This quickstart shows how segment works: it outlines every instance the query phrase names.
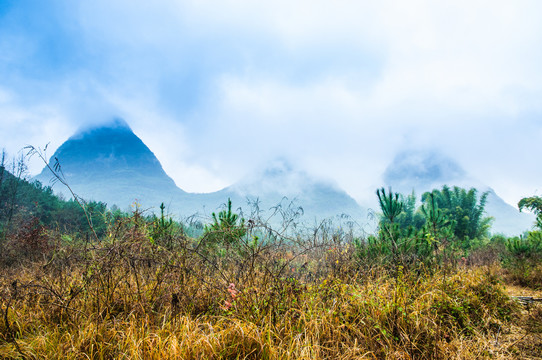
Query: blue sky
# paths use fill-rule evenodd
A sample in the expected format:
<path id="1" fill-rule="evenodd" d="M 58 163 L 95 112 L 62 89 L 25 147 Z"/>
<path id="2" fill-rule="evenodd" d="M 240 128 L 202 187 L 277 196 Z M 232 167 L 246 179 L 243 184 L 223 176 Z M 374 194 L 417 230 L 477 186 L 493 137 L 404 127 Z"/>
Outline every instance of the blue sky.
<path id="1" fill-rule="evenodd" d="M 436 148 L 455 159 L 474 177 L 491 186 L 508 201 L 515 204 L 522 195 L 540 194 L 542 127 L 542 4 L 536 1 L 301 1 L 126 1 L 49 1 L 1 0 L 0 5 L 0 145 L 13 155 L 26 144 L 43 146 L 49 142 L 49 154 L 80 127 L 103 122 L 116 116 L 123 117 L 156 155 L 179 186 L 187 191 L 210 192 L 231 184 L 277 157 L 286 157 L 300 169 L 332 179 L 360 201 L 373 198 L 386 165 L 403 149 Z M 30 163 L 30 171 L 37 174 L 41 164 Z"/>

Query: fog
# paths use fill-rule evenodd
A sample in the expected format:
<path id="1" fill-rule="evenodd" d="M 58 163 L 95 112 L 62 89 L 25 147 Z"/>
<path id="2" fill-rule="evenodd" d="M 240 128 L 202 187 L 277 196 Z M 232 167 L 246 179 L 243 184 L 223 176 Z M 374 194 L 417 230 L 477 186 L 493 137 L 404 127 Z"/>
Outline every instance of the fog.
<path id="1" fill-rule="evenodd" d="M 468 175 L 494 188 L 507 202 L 514 204 L 523 196 L 539 193 L 542 169 L 539 165 L 542 139 L 542 67 L 542 5 L 535 1 L 460 1 L 450 2 L 414 1 L 222 1 L 114 1 L 51 1 L 46 4 L 23 1 L 2 1 L 0 9 L 0 145 L 13 155 L 27 144 L 48 147 L 49 155 L 78 129 L 122 117 L 158 157 L 167 173 L 187 192 L 209 192 L 233 184 L 279 158 L 288 160 L 302 171 L 332 180 L 360 202 L 374 198 L 374 189 L 382 185 L 384 170 L 397 154 L 405 150 L 437 149 L 458 163 Z M 42 164 L 32 161 L 30 171 L 35 174 L 41 170 Z"/>

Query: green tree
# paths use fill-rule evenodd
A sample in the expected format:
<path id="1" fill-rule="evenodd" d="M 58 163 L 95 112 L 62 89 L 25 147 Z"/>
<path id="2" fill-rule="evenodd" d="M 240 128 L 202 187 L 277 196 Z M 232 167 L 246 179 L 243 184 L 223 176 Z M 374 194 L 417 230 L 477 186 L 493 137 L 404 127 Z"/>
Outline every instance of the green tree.
<path id="1" fill-rule="evenodd" d="M 382 212 L 382 218 L 379 225 L 380 248 L 385 251 L 390 251 L 392 260 L 397 272 L 401 260 L 400 255 L 401 233 L 399 226 L 395 221 L 399 216 L 403 210 L 404 204 L 402 200 L 402 196 L 398 193 L 393 193 L 390 187 L 387 194 L 384 188 L 380 188 L 376 193 L 379 201 L 379 205 Z"/>
<path id="2" fill-rule="evenodd" d="M 377 195 L 382 215 L 379 224 L 379 232 L 378 237 L 369 237 L 365 248 L 360 247 L 360 256 L 367 258 L 379 259 L 383 256 L 382 261 L 391 260 L 392 265 L 395 269 L 397 275 L 400 267 L 405 268 L 428 260 L 431 252 L 431 249 L 416 226 L 422 226 L 424 220 L 416 209 L 415 193 L 405 198 L 405 197 L 398 193 L 393 193 L 390 187 L 387 193 L 384 188 L 377 190 Z"/>
<path id="3" fill-rule="evenodd" d="M 150 238 L 154 243 L 162 245 L 169 249 L 173 249 L 173 240 L 175 236 L 176 223 L 173 220 L 173 219 L 165 214 L 165 207 L 164 203 L 161 203 L 160 208 L 161 211 L 159 219 L 155 214 L 151 219 L 150 234 L 149 233 Z"/>
<path id="4" fill-rule="evenodd" d="M 449 220 L 449 219 L 439 207 L 436 198 L 436 194 L 433 192 L 428 194 L 423 205 L 421 207 L 421 211 L 425 218 L 425 224 L 422 233 L 427 243 L 432 249 L 434 258 L 437 259 L 439 251 L 439 246 L 444 248 L 445 252 L 448 250 L 448 241 L 452 234 L 452 230 L 454 226 L 454 222 Z"/>
<path id="5" fill-rule="evenodd" d="M 523 198 L 519 201 L 518 206 L 520 211 L 526 209 L 532 212 L 536 215 L 536 226 L 542 231 L 542 197 L 536 196 L 529 197 Z"/>
<path id="6" fill-rule="evenodd" d="M 421 197 L 424 204 L 434 200 L 436 206 L 448 220 L 452 222 L 452 226 L 454 235 L 457 239 L 462 240 L 480 238 L 484 238 L 488 236 L 492 219 L 493 218 L 484 216 L 487 199 L 489 192 L 483 193 L 478 200 L 478 191 L 474 188 L 468 190 L 455 186 L 452 188 L 444 185 L 441 190 L 436 189 L 431 192 L 426 193 Z"/>
<path id="7" fill-rule="evenodd" d="M 205 227 L 204 236 L 208 239 L 211 244 L 230 245 L 236 245 L 241 237 L 245 235 L 247 230 L 245 224 L 245 220 L 232 211 L 232 204 L 231 199 L 228 198 L 227 208 L 219 212 L 218 215 L 216 213 L 212 213 L 213 223 Z"/>
<path id="8" fill-rule="evenodd" d="M 395 220 L 399 226 L 403 231 L 407 230 L 407 232 L 409 228 L 413 229 L 410 231 L 417 231 L 421 230 L 425 223 L 425 218 L 420 208 L 417 208 L 416 203 L 416 196 L 414 190 L 410 195 L 406 196 L 401 195 L 401 199 L 403 203 L 403 207 L 402 211 Z"/>
<path id="9" fill-rule="evenodd" d="M 382 188 L 377 190 L 377 195 L 379 202 L 380 208 L 383 214 L 384 219 L 391 224 L 394 224 L 396 219 L 401 213 L 405 204 L 402 200 L 402 196 L 398 193 L 392 193 L 391 187 L 389 190 L 387 195 L 384 188 Z"/>

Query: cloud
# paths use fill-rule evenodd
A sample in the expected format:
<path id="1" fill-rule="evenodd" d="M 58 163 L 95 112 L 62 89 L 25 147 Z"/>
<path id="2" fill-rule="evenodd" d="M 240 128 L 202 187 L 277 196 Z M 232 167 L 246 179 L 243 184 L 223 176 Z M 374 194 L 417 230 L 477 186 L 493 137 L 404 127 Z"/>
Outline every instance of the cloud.
<path id="1" fill-rule="evenodd" d="M 48 142 L 58 147 L 77 127 L 117 116 L 125 118 L 135 131 L 151 148 L 180 187 L 190 191 L 211 191 L 235 182 L 264 163 L 283 155 L 310 172 L 333 179 L 356 197 L 365 201 L 381 183 L 381 174 L 400 149 L 437 147 L 458 161 L 469 173 L 492 186 L 510 202 L 537 189 L 542 172 L 534 165 L 542 135 L 540 98 L 542 94 L 542 25 L 539 21 L 542 7 L 537 1 L 471 1 L 437 2 L 420 0 L 400 1 L 245 1 L 111 1 L 76 2 L 59 0 L 43 5 L 28 1 L 11 2 L 0 10 L 0 78 L 4 79 L 0 107 L 2 141 L 10 152 L 28 142 Z"/>

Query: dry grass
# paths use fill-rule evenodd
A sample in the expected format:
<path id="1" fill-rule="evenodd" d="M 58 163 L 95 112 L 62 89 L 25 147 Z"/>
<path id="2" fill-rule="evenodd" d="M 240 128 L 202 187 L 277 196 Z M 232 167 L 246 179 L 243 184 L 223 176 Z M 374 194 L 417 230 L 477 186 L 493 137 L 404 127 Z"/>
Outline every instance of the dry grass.
<path id="1" fill-rule="evenodd" d="M 511 359 L 540 358 L 542 309 L 538 308 L 524 309 L 510 299 L 499 279 L 501 270 L 497 267 L 481 267 L 392 276 L 382 269 L 364 270 L 356 266 L 348 246 L 320 248 L 294 256 L 291 248 L 269 248 L 248 254 L 228 252 L 219 256 L 180 248 L 170 251 L 151 244 L 141 233 L 132 232 L 121 238 L 87 250 L 58 245 L 50 258 L 3 269 L 0 284 L 2 319 L 0 323 L 0 357 L 7 359 L 28 358 L 45 359 L 278 359 Z"/>

